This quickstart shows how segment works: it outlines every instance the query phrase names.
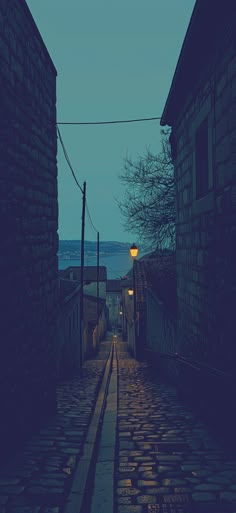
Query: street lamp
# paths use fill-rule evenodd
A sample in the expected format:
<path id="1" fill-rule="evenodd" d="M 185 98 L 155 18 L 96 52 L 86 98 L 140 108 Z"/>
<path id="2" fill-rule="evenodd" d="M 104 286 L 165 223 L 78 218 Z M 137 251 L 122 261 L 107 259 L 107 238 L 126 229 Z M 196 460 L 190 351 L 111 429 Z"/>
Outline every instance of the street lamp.
<path id="1" fill-rule="evenodd" d="M 134 291 L 133 288 L 129 288 L 127 292 L 128 292 L 128 294 L 130 297 L 134 295 Z"/>
<path id="2" fill-rule="evenodd" d="M 135 260 L 138 255 L 138 247 L 133 243 L 129 251 L 130 251 L 130 255 L 133 261 L 133 288 L 128 290 L 132 290 L 131 294 L 127 293 L 131 296 L 134 295 L 133 309 L 133 313 L 134 333 L 134 354 L 136 357 L 136 296 L 135 277 L 135 272 L 134 265 Z"/>
<path id="3" fill-rule="evenodd" d="M 135 259 L 138 255 L 138 251 L 139 251 L 137 246 L 133 243 L 132 246 L 131 245 L 129 252 L 130 250 L 130 255 L 132 259 Z"/>

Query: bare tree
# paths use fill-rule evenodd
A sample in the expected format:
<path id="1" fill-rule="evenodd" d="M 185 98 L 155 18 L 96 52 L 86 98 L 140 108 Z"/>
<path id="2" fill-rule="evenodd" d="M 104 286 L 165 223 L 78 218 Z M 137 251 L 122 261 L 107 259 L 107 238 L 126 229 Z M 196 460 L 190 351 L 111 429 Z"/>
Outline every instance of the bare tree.
<path id="1" fill-rule="evenodd" d="M 144 156 L 140 157 L 136 160 L 132 160 L 129 156 L 124 159 L 124 172 L 119 176 L 126 189 L 123 201 L 118 201 L 119 206 L 124 219 L 124 227 L 126 231 L 136 233 L 141 241 L 149 245 L 154 245 L 158 249 L 168 248 L 173 249 L 175 246 L 175 192 L 174 171 L 169 140 L 170 130 L 161 130 L 161 152 L 156 155 L 147 149 Z"/>

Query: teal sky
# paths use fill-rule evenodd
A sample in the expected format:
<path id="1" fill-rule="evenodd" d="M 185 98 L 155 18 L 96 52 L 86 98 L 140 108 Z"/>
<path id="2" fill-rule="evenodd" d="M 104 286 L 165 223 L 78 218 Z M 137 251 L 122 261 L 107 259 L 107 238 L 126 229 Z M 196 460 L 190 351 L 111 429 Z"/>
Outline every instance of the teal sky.
<path id="1" fill-rule="evenodd" d="M 57 121 L 94 121 L 137 118 L 161 116 L 185 34 L 196 0 L 113 0 L 27 0 L 27 3 L 58 72 L 57 85 Z M 62 126 L 60 130 L 74 170 L 81 185 L 87 181 L 87 200 L 93 223 L 99 232 L 101 240 L 132 241 L 134 236 L 124 231 L 116 199 L 122 197 L 124 191 L 119 179 L 123 159 L 128 152 L 133 158 L 144 153 L 146 146 L 157 152 L 160 144 L 160 128 L 159 121 L 145 123 L 98 126 Z M 81 239 L 81 194 L 73 179 L 58 142 L 59 235 L 61 239 Z M 87 220 L 85 234 L 86 240 L 96 240 L 96 234 Z"/>

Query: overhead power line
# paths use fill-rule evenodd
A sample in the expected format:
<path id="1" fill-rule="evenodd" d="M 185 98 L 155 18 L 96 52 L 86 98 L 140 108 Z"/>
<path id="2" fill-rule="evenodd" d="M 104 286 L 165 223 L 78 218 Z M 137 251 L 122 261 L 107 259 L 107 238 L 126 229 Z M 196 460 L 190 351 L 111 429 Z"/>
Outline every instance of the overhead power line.
<path id="1" fill-rule="evenodd" d="M 58 136 L 62 147 L 65 158 L 72 173 L 74 179 L 77 185 L 82 193 L 83 194 L 84 192 L 77 179 L 71 164 L 64 144 L 62 138 L 59 128 L 57 127 Z"/>
<path id="2" fill-rule="evenodd" d="M 57 125 L 100 125 L 113 124 L 130 123 L 145 122 L 159 120 L 162 118 L 160 117 L 152 117 L 148 118 L 143 118 L 133 119 L 121 120 L 105 121 L 101 121 L 81 122 L 57 122 Z"/>
<path id="3" fill-rule="evenodd" d="M 65 158 L 72 173 L 74 179 L 82 194 L 84 194 L 84 191 L 80 185 L 77 179 L 72 166 L 67 152 L 63 141 L 62 138 L 59 128 L 57 127 L 58 136 L 62 147 Z M 88 216 L 88 218 L 90 222 L 90 224 L 95 231 L 97 234 L 98 232 L 98 231 L 94 225 L 93 221 L 92 220 L 90 212 L 88 207 L 87 200 L 86 201 L 85 205 Z"/>
<path id="4" fill-rule="evenodd" d="M 94 225 L 93 221 L 92 220 L 90 212 L 88 207 L 87 200 L 86 202 L 86 209 L 90 223 L 91 227 L 93 228 L 96 233 L 98 233 L 98 231 Z"/>

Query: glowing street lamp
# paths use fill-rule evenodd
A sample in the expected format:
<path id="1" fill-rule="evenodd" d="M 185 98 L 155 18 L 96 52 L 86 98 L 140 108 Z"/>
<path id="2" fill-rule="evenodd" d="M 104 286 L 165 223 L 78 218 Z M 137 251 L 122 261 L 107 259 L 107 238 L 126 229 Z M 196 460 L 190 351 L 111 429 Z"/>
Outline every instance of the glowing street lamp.
<path id="1" fill-rule="evenodd" d="M 136 357 L 136 299 L 135 280 L 135 272 L 134 268 L 135 260 L 138 255 L 138 253 L 139 251 L 137 246 L 133 243 L 129 251 L 130 251 L 130 255 L 133 260 L 133 288 L 128 290 L 132 290 L 131 294 L 127 293 L 131 296 L 134 296 L 133 307 L 133 317 L 134 335 L 134 354 Z"/>
<path id="2" fill-rule="evenodd" d="M 129 252 L 130 250 L 130 255 L 132 259 L 135 259 L 138 255 L 138 251 L 139 251 L 137 246 L 133 243 L 132 246 L 131 245 Z"/>
<path id="3" fill-rule="evenodd" d="M 134 291 L 133 288 L 129 288 L 127 292 L 128 292 L 128 294 L 130 297 L 134 295 Z"/>

